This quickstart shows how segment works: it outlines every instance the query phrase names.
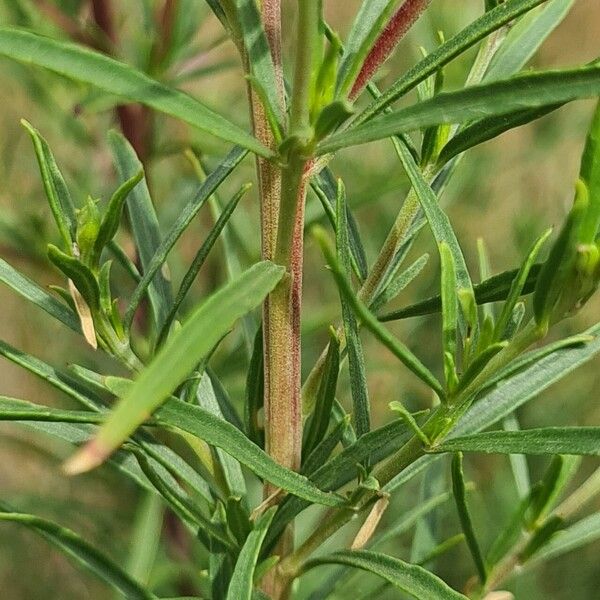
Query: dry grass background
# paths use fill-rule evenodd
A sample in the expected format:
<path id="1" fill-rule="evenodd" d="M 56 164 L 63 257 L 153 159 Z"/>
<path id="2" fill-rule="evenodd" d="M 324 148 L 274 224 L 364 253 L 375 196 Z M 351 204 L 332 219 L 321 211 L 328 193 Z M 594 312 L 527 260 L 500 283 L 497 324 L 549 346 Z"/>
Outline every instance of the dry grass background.
<path id="1" fill-rule="evenodd" d="M 551 223 L 559 223 L 570 201 L 592 103 L 582 102 L 567 106 L 550 117 L 502 136 L 472 152 L 444 199 L 470 264 L 476 266 L 476 237 L 485 238 L 495 272 L 515 266 L 534 237 Z M 71 82 L 58 83 L 48 75 L 48 89 L 35 90 L 24 86 L 23 70 L 2 60 L 0 66 L 1 109 L 0 116 L 0 226 L 13 219 L 38 220 L 47 232 L 50 228 L 33 153 L 18 120 L 24 116 L 42 129 L 77 195 L 105 196 L 115 183 L 104 136 L 111 119 L 103 112 L 83 111 L 67 136 L 65 130 L 84 91 Z M 14 426 L 0 427 L 0 496 L 23 508 L 49 516 L 90 536 L 98 545 L 122 557 L 126 552 L 128 531 L 136 502 L 135 491 L 107 469 L 74 480 L 62 477 L 57 468 L 66 448 L 50 445 Z M 0 528 L 0 598 L 8 600 L 108 598 L 110 593 L 33 535 L 3 524 Z M 345 178 L 370 258 L 381 244 L 407 188 L 404 175 L 383 144 L 373 144 L 344 154 L 334 161 L 334 170 Z M 99 361 L 77 338 L 5 289 L 0 287 L 0 338 L 57 365 L 76 359 L 97 367 Z M 520 415 L 523 425 L 600 423 L 598 360 L 532 402 Z M 589 600 L 599 597 L 600 577 L 597 560 L 599 543 L 526 576 L 517 591 L 517 599 Z M 542 48 L 534 65 L 548 67 L 584 63 L 600 54 L 600 1 L 577 0 L 571 14 Z M 168 153 L 171 140 L 183 140 L 217 152 L 223 147 L 211 140 L 202 140 L 179 125 L 159 119 L 158 145 L 165 151 L 151 163 L 151 184 L 165 222 L 172 218 L 192 184 L 191 172 L 180 155 Z M 432 9 L 390 61 L 381 82 L 382 86 L 416 59 L 418 45 L 432 46 L 432 31 L 443 27 L 448 36 L 480 10 L 481 0 L 434 0 Z M 379 423 L 387 418 L 387 403 L 399 396 L 414 407 L 422 406 L 428 398 L 388 354 L 365 337 L 371 395 Z M 483 531 L 492 531 L 514 501 L 507 484 L 509 473 L 504 458 L 469 459 L 468 474 L 483 492 L 475 501 L 477 520 Z M 307 365 L 319 350 L 326 322 L 336 316 L 336 293 L 320 267 L 322 260 L 309 240 L 307 250 L 305 329 L 310 337 L 304 349 Z M 235 67 L 189 88 L 216 107 L 226 97 L 224 109 L 240 121 L 245 110 L 244 94 Z M 55 274 L 44 261 L 34 235 L 16 246 L 2 242 L 0 255 L 42 283 L 56 282 Z M 0 362 L 0 393 L 43 402 L 63 401 L 41 383 L 4 361 Z M 430 364 L 438 357 L 438 322 L 433 318 L 395 325 L 396 332 Z M 251 254 L 257 254 L 257 206 L 251 193 L 236 216 L 236 227 L 248 238 Z M 359 0 L 325 0 L 331 22 L 344 33 Z M 457 585 L 471 569 L 466 551 L 460 550 L 439 565 L 443 574 Z M 180 257 L 171 266 L 176 278 L 208 223 L 201 219 L 178 246 Z M 433 259 L 420 279 L 398 300 L 404 303 L 431 293 L 435 284 L 435 263 Z M 597 321 L 600 305 L 597 299 L 564 327 L 574 333 Z M 222 267 L 216 258 L 208 264 L 196 295 L 223 280 Z M 121 25 L 124 31 L 135 26 L 135 10 L 125 9 Z M 242 375 L 229 379 L 231 395 L 240 398 Z M 208 18 L 199 35 L 210 39 L 218 27 Z M 450 68 L 450 85 L 464 74 L 463 63 Z M 414 252 L 432 250 L 426 234 Z M 539 474 L 545 463 L 533 460 L 532 473 Z M 247 163 L 242 176 L 252 180 L 252 164 Z M 234 54 L 230 47 L 219 47 L 215 55 Z M 406 499 L 398 499 L 398 511 L 406 506 Z M 309 205 L 309 215 L 319 213 L 316 206 Z M 295 0 L 284 0 L 285 8 L 293 7 Z"/>

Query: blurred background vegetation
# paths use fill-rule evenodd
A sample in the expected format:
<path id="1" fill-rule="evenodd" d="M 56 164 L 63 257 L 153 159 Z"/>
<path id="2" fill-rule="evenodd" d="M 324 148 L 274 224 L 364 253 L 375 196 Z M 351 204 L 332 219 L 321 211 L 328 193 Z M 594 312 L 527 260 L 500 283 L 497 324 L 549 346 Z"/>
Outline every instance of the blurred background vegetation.
<path id="1" fill-rule="evenodd" d="M 198 179 L 183 152 L 191 147 L 212 168 L 227 147 L 163 116 L 135 110 L 116 118 L 116 99 L 52 74 L 0 59 L 0 256 L 42 284 L 58 283 L 58 276 L 45 257 L 45 244 L 56 236 L 44 197 L 33 150 L 19 120 L 26 117 L 48 140 L 76 199 L 105 198 L 117 186 L 104 134 L 111 127 L 132 127 L 164 230 L 193 192 Z M 549 225 L 560 223 L 570 202 L 592 104 L 581 101 L 472 150 L 443 199 L 473 272 L 477 274 L 477 237 L 486 241 L 494 273 L 517 266 L 533 240 Z M 240 123 L 247 123 L 245 89 L 234 47 L 224 40 L 221 28 L 203 0 L 134 0 L 113 3 L 114 29 L 102 31 L 95 24 L 88 0 L 0 0 L 0 23 L 30 27 L 55 37 L 68 37 L 99 47 L 159 78 L 181 86 Z M 135 489 L 107 467 L 73 480 L 60 475 L 59 466 L 68 449 L 17 424 L 0 427 L 0 495 L 23 510 L 43 514 L 80 532 L 118 559 L 125 560 L 139 498 Z M 30 532 L 3 523 L 0 527 L 0 589 L 5 600 L 108 598 L 111 593 Z M 375 256 L 408 189 L 404 173 L 383 142 L 340 153 L 331 166 L 344 179 L 370 260 Z M 53 364 L 61 366 L 73 361 L 106 371 L 117 368 L 96 355 L 77 337 L 1 286 L 0 291 L 0 338 Z M 522 575 L 511 587 L 518 599 L 590 599 L 599 597 L 600 575 L 598 560 L 600 542 Z M 526 406 L 518 415 L 523 426 L 599 424 L 600 410 L 597 393 L 600 377 L 596 360 Z M 467 457 L 466 475 L 477 487 L 470 499 L 482 544 L 488 546 L 518 499 L 507 458 L 498 456 Z M 577 0 L 570 15 L 546 42 L 532 65 L 546 68 L 582 64 L 598 57 L 600 46 L 600 3 L 596 0 Z M 420 56 L 420 46 L 433 49 L 439 29 L 449 37 L 482 11 L 482 0 L 436 0 L 387 64 L 379 82 L 383 88 Z M 313 363 L 339 313 L 337 293 L 324 269 L 321 254 L 308 237 L 306 250 L 303 360 L 306 368 Z M 427 393 L 393 358 L 364 335 L 371 399 L 378 425 L 389 418 L 388 402 L 399 398 L 414 411 L 428 405 Z M 164 593 L 183 594 L 193 588 L 198 575 L 192 567 L 194 549 L 166 517 L 163 532 L 163 544 L 152 576 Z M 259 257 L 258 209 L 256 194 L 250 191 L 234 215 L 230 239 L 242 264 L 249 264 Z M 432 316 L 393 324 L 394 331 L 428 364 L 439 371 L 439 321 Z M 231 336 L 212 362 L 234 400 L 241 406 L 247 360 L 240 337 Z M 64 405 L 65 401 L 39 381 L 5 361 L 0 362 L 0 394 Z M 398 307 L 435 293 L 437 265 L 430 238 L 425 231 L 411 252 L 414 258 L 427 251 L 432 256 L 422 275 L 397 298 Z M 214 219 L 206 208 L 179 243 L 169 262 L 172 278 L 178 281 Z M 432 565 L 451 585 L 461 586 L 473 569 L 465 546 L 459 545 Z M 226 280 L 227 267 L 217 245 L 194 287 L 193 301 Z M 344 36 L 359 0 L 324 0 L 329 21 Z M 415 505 L 421 483 L 416 480 L 406 492 L 395 498 L 382 527 Z M 444 505 L 434 513 L 440 540 L 459 531 L 452 505 Z M 564 326 L 568 333 L 579 332 L 598 320 L 598 298 Z M 227 200 L 242 182 L 254 180 L 253 162 L 249 158 L 219 193 Z M 468 56 L 449 65 L 445 82 L 449 89 L 461 84 L 469 67 Z M 410 560 L 412 536 L 394 539 L 390 551 Z M 319 202 L 310 196 L 307 211 L 308 222 L 325 221 Z M 548 459 L 531 459 L 532 480 L 540 477 Z M 353 579 L 353 591 L 373 589 L 368 575 Z M 283 0 L 287 28 L 292 25 L 295 0 Z M 171 22 L 167 7 L 178 4 L 180 17 Z M 123 275 L 119 293 L 124 298 L 132 289 Z M 590 472 L 593 465 L 584 462 L 576 483 Z M 348 390 L 342 386 L 338 398 L 348 401 Z M 120 239 L 127 248 L 127 234 Z"/>

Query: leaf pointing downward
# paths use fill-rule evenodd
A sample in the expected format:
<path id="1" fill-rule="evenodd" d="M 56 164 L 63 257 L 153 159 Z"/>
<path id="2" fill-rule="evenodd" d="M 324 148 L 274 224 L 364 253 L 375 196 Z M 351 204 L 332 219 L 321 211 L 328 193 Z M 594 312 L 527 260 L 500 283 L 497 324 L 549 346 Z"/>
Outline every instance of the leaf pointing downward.
<path id="1" fill-rule="evenodd" d="M 282 277 L 284 269 L 266 261 L 255 265 L 229 284 L 208 298 L 191 316 L 178 332 L 169 339 L 112 412 L 97 436 L 65 465 L 66 471 L 72 474 L 86 471 L 102 463 L 155 409 L 159 407 L 229 330 L 236 320 L 260 304 Z"/>

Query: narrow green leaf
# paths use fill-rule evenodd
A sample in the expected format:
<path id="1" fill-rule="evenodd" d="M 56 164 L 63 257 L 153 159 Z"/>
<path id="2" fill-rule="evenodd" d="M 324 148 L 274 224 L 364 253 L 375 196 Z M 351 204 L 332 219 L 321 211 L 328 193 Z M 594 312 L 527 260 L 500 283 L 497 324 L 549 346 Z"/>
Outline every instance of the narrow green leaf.
<path id="1" fill-rule="evenodd" d="M 345 46 L 337 76 L 336 92 L 339 97 L 345 97 L 349 92 L 360 71 L 367 56 L 377 38 L 389 20 L 398 4 L 398 0 L 364 0 L 354 20 Z"/>
<path id="2" fill-rule="evenodd" d="M 361 340 L 359 336 L 357 319 L 349 304 L 346 295 L 340 291 L 340 297 L 348 360 L 355 429 L 359 438 L 370 430 L 370 407 L 366 371 Z M 347 281 L 350 270 L 350 258 L 345 189 L 340 179 L 338 183 L 336 210 L 336 236 L 337 268 L 342 278 Z M 351 285 L 347 282 L 351 292 Z"/>
<path id="3" fill-rule="evenodd" d="M 359 117 L 359 122 L 365 121 L 383 110 L 393 102 L 435 73 L 443 66 L 470 48 L 485 37 L 548 0 L 507 0 L 494 9 L 485 13 L 449 40 L 440 46 L 407 72 L 397 81 L 378 99 L 367 108 Z"/>
<path id="4" fill-rule="evenodd" d="M 488 81 L 499 79 L 509 76 L 523 68 L 535 54 L 549 36 L 560 24 L 572 8 L 575 0 L 551 0 L 538 10 L 532 11 L 512 26 L 501 46 L 495 54 L 483 80 Z"/>
<path id="5" fill-rule="evenodd" d="M 399 144 L 399 157 L 414 189 L 438 246 L 439 251 L 442 252 L 442 244 L 446 245 L 451 256 L 455 273 L 456 289 L 456 296 L 462 308 L 463 318 L 460 322 L 465 322 L 463 334 L 466 343 L 470 338 L 477 339 L 478 333 L 477 314 L 465 309 L 465 301 L 475 309 L 475 299 L 473 285 L 465 261 L 463 254 L 450 221 L 439 205 L 437 197 L 427 182 L 409 150 L 405 145 Z"/>
<path id="6" fill-rule="evenodd" d="M 250 72 L 257 81 L 264 92 L 264 99 L 266 103 L 266 110 L 274 115 L 278 126 L 282 131 L 285 121 L 281 105 L 283 99 L 279 97 L 278 80 L 267 35 L 264 29 L 262 16 L 255 0 L 234 0 L 236 11 L 235 16 L 240 29 L 241 41 L 244 46 Z"/>
<path id="7" fill-rule="evenodd" d="M 52 244 L 48 244 L 48 256 L 51 262 L 67 276 L 73 283 L 92 311 L 98 310 L 100 305 L 100 292 L 97 280 L 89 268 L 75 258 L 66 254 Z"/>
<path id="8" fill-rule="evenodd" d="M 178 118 L 207 133 L 242 146 L 263 157 L 272 157 L 272 152 L 253 137 L 197 100 L 182 92 L 164 85 L 131 67 L 109 57 L 74 44 L 51 39 L 18 28 L 2 27 L 0 31 L 0 54 L 24 63 L 46 68 L 65 76 L 94 86 L 104 91 L 135 102 L 139 102 L 166 114 Z"/>
<path id="9" fill-rule="evenodd" d="M 406 269 L 391 279 L 388 284 L 382 285 L 383 290 L 379 293 L 371 304 L 370 308 L 372 312 L 377 313 L 379 309 L 396 298 L 396 296 L 412 282 L 422 271 L 429 259 L 429 255 L 425 254 L 420 257 Z"/>
<path id="10" fill-rule="evenodd" d="M 322 565 L 334 563 L 354 567 L 374 574 L 380 577 L 419 600 L 465 600 L 465 596 L 455 591 L 435 575 L 419 566 L 411 564 L 389 556 L 365 550 L 357 551 L 341 551 L 307 561 L 304 566 L 306 570 Z"/>
<path id="11" fill-rule="evenodd" d="M 238 319 L 260 304 L 281 278 L 284 268 L 262 261 L 246 271 L 241 276 L 212 295 L 194 311 L 178 332 L 169 338 L 123 399 L 117 405 L 100 431 L 98 435 L 82 453 L 74 457 L 71 467 L 73 471 L 87 470 L 100 463 L 114 450 L 159 406 L 164 402 L 175 389 L 212 350 Z"/>
<path id="12" fill-rule="evenodd" d="M 87 440 L 93 431 L 91 424 L 97 424 L 103 422 L 104 414 L 96 412 L 65 410 L 38 405 L 22 400 L 0 397 L 0 421 L 17 422 L 36 432 L 41 432 L 46 435 L 78 446 Z M 178 487 L 177 480 L 184 481 L 194 490 L 197 498 L 210 503 L 210 493 L 206 484 L 193 469 L 174 452 L 165 446 L 159 445 L 152 441 L 148 443 L 138 440 L 140 447 L 147 453 L 149 460 L 167 486 Z M 144 474 L 130 451 L 120 450 L 109 459 L 109 463 L 144 489 L 155 493 L 155 489 Z"/>
<path id="13" fill-rule="evenodd" d="M 246 488 L 244 478 L 239 463 L 227 453 L 220 449 L 216 449 L 216 453 L 230 496 L 243 498 L 246 494 Z M 196 398 L 199 406 L 216 417 L 225 420 L 216 397 L 211 380 L 207 373 L 203 373 L 196 392 Z"/>
<path id="14" fill-rule="evenodd" d="M 455 451 L 497 453 L 550 454 L 600 455 L 600 427 L 552 427 L 548 428 L 514 431 L 494 431 L 450 438 L 440 445 L 432 447 L 431 452 L 451 452 Z"/>
<path id="15" fill-rule="evenodd" d="M 321 466 L 327 462 L 335 448 L 343 439 L 350 427 L 350 415 L 347 416 L 334 425 L 330 433 L 324 436 L 322 440 L 317 444 L 310 454 L 303 455 L 301 472 L 309 477 Z"/>
<path id="16" fill-rule="evenodd" d="M 494 334 L 494 339 L 499 341 L 508 339 L 506 335 L 508 325 L 516 304 L 523 293 L 524 288 L 529 277 L 529 274 L 542 247 L 550 235 L 552 230 L 548 229 L 535 241 L 528 253 L 526 258 L 512 284 L 509 293 L 495 327 Z"/>
<path id="17" fill-rule="evenodd" d="M 123 208 L 128 195 L 143 178 L 145 173 L 141 169 L 139 172 L 121 184 L 111 197 L 102 220 L 96 239 L 94 243 L 93 253 L 94 265 L 98 261 L 103 250 L 114 237 L 116 235 L 121 219 Z"/>
<path id="18" fill-rule="evenodd" d="M 515 269 L 498 274 L 479 284 L 473 286 L 476 301 L 478 305 L 506 300 L 510 291 L 513 282 L 520 269 Z M 437 295 L 405 308 L 380 316 L 379 319 L 384 322 L 435 313 L 441 311 L 441 296 Z M 528 278 L 522 291 L 523 295 L 533 293 L 542 264 L 535 264 L 530 270 Z"/>
<path id="19" fill-rule="evenodd" d="M 200 528 L 202 535 L 226 548 L 234 549 L 235 544 L 222 524 L 213 521 L 203 514 L 196 503 L 184 492 L 178 484 L 174 485 L 170 484 L 160 477 L 159 472 L 155 469 L 145 453 L 134 446 L 132 450 L 144 474 L 178 517 L 195 529 Z"/>
<path id="20" fill-rule="evenodd" d="M 572 69 L 527 73 L 505 80 L 472 86 L 453 92 L 442 92 L 431 99 L 393 112 L 343 132 L 335 134 L 320 144 L 317 149 L 317 154 L 327 154 L 345 147 L 353 146 L 444 123 L 464 123 L 477 118 L 506 115 L 525 109 L 536 109 L 600 95 L 600 64 L 595 63 L 589 66 Z"/>
<path id="21" fill-rule="evenodd" d="M 222 449 L 239 462 L 245 465 L 260 477 L 287 491 L 311 503 L 317 503 L 329 506 L 338 506 L 344 502 L 339 497 L 322 491 L 305 477 L 282 467 L 271 459 L 264 451 L 250 441 L 242 431 L 227 421 L 198 406 L 170 397 L 145 424 L 178 429 L 191 434 L 211 445 Z M 111 378 L 110 384 L 114 391 L 120 390 L 126 394 L 134 388 L 135 382 L 125 379 L 115 378 Z"/>
<path id="22" fill-rule="evenodd" d="M 507 115 L 494 116 L 477 120 L 460 129 L 444 146 L 440 152 L 437 162 L 439 167 L 450 162 L 453 158 L 469 149 L 489 140 L 493 139 L 506 132 L 541 118 L 560 108 L 564 104 L 556 104 L 540 108 L 520 110 Z"/>
<path id="23" fill-rule="evenodd" d="M 337 229 L 336 209 L 337 197 L 337 182 L 331 170 L 327 166 L 316 176 L 311 178 L 311 187 L 319 199 L 332 226 L 335 232 Z M 366 254 L 361 240 L 357 222 L 347 203 L 346 202 L 347 221 L 351 255 L 353 270 L 362 283 L 366 278 L 368 273 L 368 268 Z"/>
<path id="24" fill-rule="evenodd" d="M 585 183 L 589 191 L 590 199 L 590 203 L 581 234 L 581 242 L 584 244 L 590 244 L 594 242 L 598 233 L 598 229 L 600 225 L 600 101 L 596 108 L 588 134 L 581 162 L 580 177 Z"/>
<path id="25" fill-rule="evenodd" d="M 135 310 L 154 278 L 162 267 L 170 251 L 201 208 L 220 185 L 242 160 L 247 153 L 244 149 L 235 147 L 222 162 L 199 187 L 191 201 L 180 211 L 178 218 L 160 244 L 144 269 L 144 274 L 130 298 L 129 305 L 124 318 L 125 326 L 129 327 L 132 321 Z"/>
<path id="26" fill-rule="evenodd" d="M 563 527 L 564 523 L 560 517 L 554 515 L 544 522 L 533 534 L 525 546 L 519 554 L 519 563 L 524 563 L 548 543 L 556 532 Z"/>
<path id="27" fill-rule="evenodd" d="M 261 325 L 258 329 L 254 340 L 253 349 L 247 373 L 245 394 L 244 415 L 244 420 L 249 439 L 262 448 L 264 448 L 264 431 L 259 422 L 259 412 L 262 408 L 264 403 L 264 369 L 263 346 L 263 330 Z"/>
<path id="28" fill-rule="evenodd" d="M 557 238 L 554 243 L 546 260 L 540 272 L 536 285 L 533 301 L 534 314 L 537 324 L 546 324 L 553 315 L 552 314 L 569 276 L 577 253 L 577 247 L 581 231 L 589 205 L 589 195 L 585 184 L 580 180 L 577 185 L 577 189 L 574 203 Z"/>
<path id="29" fill-rule="evenodd" d="M 46 422 L 69 423 L 100 424 L 103 420 L 105 415 L 99 412 L 76 410 L 64 410 L 37 405 L 27 401 L 0 396 L 0 421 L 35 421 Z"/>
<path id="30" fill-rule="evenodd" d="M 153 256 L 161 244 L 161 235 L 158 220 L 147 184 L 144 180 L 131 189 L 127 197 L 127 207 L 136 246 L 144 275 L 148 273 Z M 133 148 L 123 135 L 113 130 L 109 134 L 109 141 L 120 179 L 124 182 L 131 181 L 143 168 Z M 160 330 L 167 317 L 172 300 L 170 283 L 162 272 L 152 273 L 149 283 L 148 295 L 156 326 Z M 133 313 L 131 301 L 127 311 Z M 128 330 L 130 323 L 126 318 L 125 325 Z"/>
<path id="31" fill-rule="evenodd" d="M 108 244 L 108 248 L 109 250 L 117 261 L 129 275 L 135 283 L 139 283 L 141 276 L 137 267 L 130 258 L 122 247 L 113 239 Z"/>
<path id="32" fill-rule="evenodd" d="M 207 257 L 233 213 L 238 204 L 241 199 L 251 186 L 249 184 L 243 186 L 239 191 L 229 202 L 219 217 L 216 224 L 211 230 L 205 240 L 196 254 L 181 283 L 178 291 L 160 332 L 157 345 L 161 345 L 162 341 L 165 339 L 182 303 L 186 297 L 195 280 Z"/>
<path id="33" fill-rule="evenodd" d="M 0 521 L 19 523 L 37 533 L 70 557 L 128 598 L 138 600 L 151 600 L 157 597 L 136 582 L 115 563 L 109 558 L 92 546 L 76 533 L 55 523 L 30 514 L 24 514 L 13 511 L 6 504 L 0 503 Z"/>
<path id="34" fill-rule="evenodd" d="M 154 416 L 154 421 L 159 425 L 177 428 L 197 436 L 208 444 L 221 448 L 258 475 L 276 486 L 309 502 L 330 506 L 339 506 L 343 504 L 343 500 L 335 495 L 321 491 L 314 483 L 305 477 L 283 467 L 274 461 L 239 430 L 227 422 L 198 407 L 177 400 L 171 399 L 158 410 Z"/>
<path id="35" fill-rule="evenodd" d="M 600 538 L 600 513 L 595 513 L 581 520 L 558 533 L 541 548 L 530 561 L 527 562 L 527 567 L 533 567 L 569 552 L 596 541 Z"/>
<path id="36" fill-rule="evenodd" d="M 576 472 L 581 462 L 580 456 L 564 456 L 558 455 L 553 457 L 535 494 L 532 494 L 531 502 L 525 518 L 525 522 L 529 529 L 534 529 L 540 526 L 544 521 L 554 506 L 557 500 Z"/>
<path id="37" fill-rule="evenodd" d="M 71 310 L 61 302 L 41 288 L 35 283 L 12 267 L 9 263 L 0 258 L 0 281 L 12 289 L 25 299 L 31 302 L 62 323 L 77 333 L 81 332 L 79 320 L 75 312 Z"/>
<path id="38" fill-rule="evenodd" d="M 53 155 L 46 141 L 34 127 L 24 119 L 20 123 L 26 128 L 33 142 L 46 195 L 60 234 L 67 250 L 71 252 L 72 244 L 75 239 L 77 220 L 73 203 L 64 179 L 56 163 Z"/>
<path id="39" fill-rule="evenodd" d="M 266 512 L 257 519 L 254 528 L 246 540 L 238 557 L 232 577 L 227 592 L 226 600 L 251 600 L 253 589 L 253 578 L 261 547 L 276 510 L 275 506 Z"/>
<path id="40" fill-rule="evenodd" d="M 521 500 L 528 495 L 531 484 L 527 459 L 525 455 L 517 454 L 509 455 L 509 457 L 518 495 Z M 515 414 L 511 414 L 503 419 L 503 428 L 508 431 L 516 431 L 520 430 L 520 426 Z"/>
<path id="41" fill-rule="evenodd" d="M 468 546 L 474 561 L 480 581 L 483 585 L 487 578 L 487 568 L 476 537 L 475 532 L 466 500 L 466 489 L 464 480 L 463 463 L 462 453 L 458 452 L 453 456 L 452 463 L 452 487 L 461 526 Z"/>
<path id="42" fill-rule="evenodd" d="M 454 259 L 453 255 L 447 243 L 444 241 L 439 244 L 439 250 L 441 262 L 441 282 L 442 314 L 442 333 L 443 349 L 444 353 L 454 360 L 456 354 L 457 344 L 457 335 L 458 307 L 456 273 Z M 454 367 L 450 371 L 446 367 L 446 381 L 448 385 L 454 385 L 457 376 Z"/>
<path id="43" fill-rule="evenodd" d="M 329 426 L 337 385 L 339 371 L 340 357 L 340 342 L 335 332 L 331 332 L 325 364 L 321 376 L 317 393 L 314 410 L 310 417 L 306 426 L 303 447 L 303 454 L 309 455 L 312 451 L 323 439 Z"/>
<path id="44" fill-rule="evenodd" d="M 504 342 L 495 343 L 490 345 L 476 356 L 469 365 L 461 377 L 458 387 L 459 391 L 465 389 L 479 374 L 489 362 L 492 358 L 507 346 L 508 342 L 504 341 Z"/>
<path id="45" fill-rule="evenodd" d="M 380 324 L 377 319 L 357 297 L 333 254 L 326 236 L 324 232 L 316 230 L 316 235 L 338 286 L 354 311 L 361 320 L 363 325 L 408 368 L 438 394 L 442 399 L 444 396 L 443 387 L 431 372 L 411 351 Z"/>
<path id="46" fill-rule="evenodd" d="M 134 523 L 129 556 L 127 562 L 127 572 L 134 579 L 144 585 L 149 585 L 152 570 L 156 561 L 160 546 L 164 512 L 164 506 L 160 498 L 154 494 L 147 494 L 141 498 L 136 510 L 136 514 Z"/>

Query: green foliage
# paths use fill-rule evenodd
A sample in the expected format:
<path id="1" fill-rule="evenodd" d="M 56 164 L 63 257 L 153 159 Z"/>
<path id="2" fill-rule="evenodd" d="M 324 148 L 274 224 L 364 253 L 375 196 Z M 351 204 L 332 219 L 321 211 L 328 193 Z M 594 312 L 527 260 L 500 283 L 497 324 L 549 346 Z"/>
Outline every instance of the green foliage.
<path id="1" fill-rule="evenodd" d="M 583 149 L 574 202 L 550 244 L 545 209 L 536 216 L 535 233 L 519 220 L 531 244 L 520 260 L 494 275 L 489 258 L 509 256 L 510 230 L 501 223 L 502 243 L 490 253 L 479 240 L 480 283 L 473 283 L 467 227 L 453 228 L 459 213 L 442 199 L 466 151 L 581 100 L 600 98 L 599 61 L 553 70 L 525 70 L 573 6 L 574 0 L 513 0 L 479 2 L 480 16 L 445 38 L 380 91 L 372 79 L 428 4 L 427 0 L 364 0 L 351 19 L 345 41 L 325 22 L 323 0 L 301 1 L 293 24 L 289 7 L 265 0 L 188 1 L 123 5 L 72 1 L 47 7 L 27 1 L 9 2 L 1 8 L 0 57 L 30 96 L 39 95 L 45 136 L 57 135 L 74 152 L 64 157 L 26 120 L 21 121 L 31 140 L 53 228 L 26 229 L 0 219 L 0 236 L 12 264 L 0 258 L 0 283 L 88 342 L 67 359 L 53 345 L 47 362 L 0 340 L 0 356 L 30 373 L 77 405 L 0 396 L 0 420 L 28 430 L 49 455 L 64 459 L 63 443 L 73 455 L 63 463 L 63 476 L 83 473 L 101 465 L 132 485 L 119 501 L 139 500 L 133 524 L 126 526 L 128 556 L 112 546 L 110 558 L 72 530 L 0 502 L 0 521 L 29 527 L 125 598 L 173 598 L 182 593 L 210 600 L 377 597 L 387 590 L 422 600 L 489 598 L 527 570 L 600 538 L 598 515 L 582 516 L 582 510 L 600 494 L 600 470 L 579 484 L 580 456 L 600 457 L 600 429 L 585 416 L 565 412 L 567 423 L 520 426 L 516 411 L 599 354 L 600 324 L 568 335 L 561 323 L 583 309 L 600 283 L 600 103 L 595 110 Z M 381 248 L 373 225 L 386 220 L 393 208 L 375 173 L 354 191 L 359 174 L 347 167 L 368 157 L 339 150 L 390 138 L 394 152 L 380 162 L 394 194 L 399 180 L 408 193 Z M 509 455 L 515 489 L 497 490 L 504 480 L 478 477 L 482 490 L 464 480 L 463 453 Z M 117 178 L 113 183 L 92 152 L 92 127 L 106 127 L 107 117 L 116 120 L 108 138 Z M 444 582 L 457 545 L 465 543 L 472 559 L 450 575 L 460 593 Z M 230 96 L 238 72 L 226 73 L 225 42 L 238 53 L 244 76 Z M 243 159 L 251 152 L 256 160 L 258 185 L 253 197 Z M 51 294 L 24 273 L 48 266 Z M 531 483 L 537 467 L 525 455 L 547 456 L 548 467 L 539 481 Z M 227 77 L 203 88 L 190 85 L 208 71 Z M 252 133 L 239 126 L 240 99 L 246 102 Z M 224 158 L 206 136 L 234 144 Z M 192 178 L 176 169 L 182 156 L 192 165 Z M 353 103 L 365 84 L 374 101 Z M 66 101 L 84 116 L 77 120 L 61 108 Z M 53 86 L 63 78 L 76 82 L 56 93 Z M 489 514 L 507 518 L 481 519 L 482 494 Z M 403 367 L 385 364 L 384 347 Z M 358 519 L 362 523 L 350 538 L 345 526 Z M 199 89 L 213 96 L 206 103 L 195 98 Z M 209 8 L 219 21 L 204 25 Z M 316 240 L 327 264 L 312 251 Z M 400 294 L 413 281 L 410 299 Z M 7 185 L 1 195 L 19 196 Z M 41 515 L 53 506 L 45 497 Z"/>

